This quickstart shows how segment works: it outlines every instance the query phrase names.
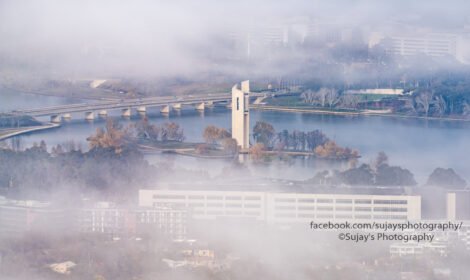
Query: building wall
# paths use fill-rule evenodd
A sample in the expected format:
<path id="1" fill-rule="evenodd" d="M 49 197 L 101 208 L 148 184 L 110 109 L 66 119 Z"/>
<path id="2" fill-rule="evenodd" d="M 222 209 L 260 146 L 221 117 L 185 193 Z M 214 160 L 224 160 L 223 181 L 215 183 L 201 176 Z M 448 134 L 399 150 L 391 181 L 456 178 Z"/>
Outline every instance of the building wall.
<path id="1" fill-rule="evenodd" d="M 409 36 L 394 36 L 387 39 L 388 43 L 386 46 L 386 51 L 391 54 L 405 56 L 414 55 L 422 53 L 431 56 L 449 56 L 456 57 L 457 53 L 457 36 L 448 34 L 430 34 L 425 36 L 417 36 L 413 37 Z"/>
<path id="2" fill-rule="evenodd" d="M 185 210 L 177 210 L 166 208 L 120 208 L 111 203 L 98 203 L 92 207 L 76 209 L 63 209 L 53 207 L 48 203 L 33 201 L 24 201 L 4 200 L 0 202 L 0 237 L 9 237 L 18 236 L 30 232 L 62 233 L 67 232 L 99 233 L 114 236 L 133 236 L 148 233 L 162 234 L 175 239 L 182 239 L 186 237 L 187 229 L 187 215 Z"/>
<path id="3" fill-rule="evenodd" d="M 55 208 L 52 207 L 47 203 L 36 201 L 26 201 L 4 200 L 0 202 L 0 236 L 5 237 L 19 236 L 25 233 L 35 231 L 41 231 L 39 232 L 49 231 L 58 232 L 66 228 L 70 228 L 66 218 L 70 214 L 68 211 Z"/>
<path id="4" fill-rule="evenodd" d="M 376 220 L 421 220 L 421 201 L 419 196 L 360 195 L 342 194 L 320 194 L 249 192 L 233 191 L 182 191 L 160 190 L 139 190 L 139 205 L 147 207 L 156 206 L 178 207 L 182 209 L 187 209 L 194 219 L 214 219 L 228 217 L 232 217 L 252 219 L 269 223 L 283 224 L 308 222 L 312 220 L 361 220 L 365 221 Z"/>
<path id="5" fill-rule="evenodd" d="M 79 227 L 81 232 L 90 233 L 102 233 L 114 236 L 129 236 L 138 235 L 144 233 L 154 233 L 166 235 L 173 238 L 181 239 L 186 236 L 187 228 L 186 211 L 159 207 L 129 209 L 125 208 L 118 208 L 110 206 L 111 207 L 98 207 L 83 209 L 79 209 Z"/>
<path id="6" fill-rule="evenodd" d="M 449 220 L 470 220 L 470 191 L 466 190 L 461 190 L 459 191 L 453 191 L 446 194 L 446 198 L 447 218 Z"/>
<path id="7" fill-rule="evenodd" d="M 235 139 L 242 150 L 245 150 L 249 148 L 249 85 L 249 81 L 243 81 L 239 90 L 236 84 L 232 89 L 232 137 Z"/>

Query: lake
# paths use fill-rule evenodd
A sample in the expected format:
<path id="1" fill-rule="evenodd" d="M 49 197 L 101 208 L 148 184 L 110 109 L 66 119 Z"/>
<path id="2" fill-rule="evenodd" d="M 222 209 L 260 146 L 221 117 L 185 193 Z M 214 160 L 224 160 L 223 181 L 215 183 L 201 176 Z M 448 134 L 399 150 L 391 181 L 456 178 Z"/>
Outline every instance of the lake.
<path id="1" fill-rule="evenodd" d="M 411 119 L 374 116 L 344 116 L 251 110 L 250 115 L 251 126 L 261 120 L 271 123 L 277 131 L 285 129 L 306 131 L 319 129 L 340 145 L 359 150 L 362 157 L 360 162 L 370 163 L 378 152 L 383 151 L 389 156 L 389 163 L 411 169 L 419 183 L 423 183 L 435 167 L 452 167 L 465 179 L 470 180 L 470 122 Z M 148 108 L 147 115 L 151 123 L 159 124 L 170 121 L 178 122 L 184 130 L 186 141 L 202 141 L 202 132 L 207 125 L 214 125 L 229 129 L 231 125 L 231 111 L 224 108 L 207 109 L 203 114 L 187 106 L 179 113 L 172 112 L 169 117 L 159 114 L 159 108 Z M 105 120 L 97 118 L 92 122 L 85 121 L 82 113 L 72 115 L 72 121 L 64 122 L 60 128 L 21 136 L 21 142 L 26 147 L 43 140 L 50 146 L 73 140 L 86 149 L 87 145 L 86 138 L 105 124 Z M 260 176 L 294 179 L 304 179 L 312 177 L 315 173 L 330 166 L 328 162 L 305 160 L 297 160 L 292 164 L 274 164 L 257 168 Z M 46 96 L 32 95 L 0 88 L 0 111 L 48 106 L 80 102 L 72 99 Z M 172 164 L 186 168 L 206 171 L 213 175 L 218 174 L 222 168 L 230 165 L 229 161 L 201 159 L 170 155 L 153 155 L 147 157 L 150 162 L 165 162 L 171 159 Z M 122 119 L 119 111 L 110 111 L 109 116 L 119 118 L 123 125 L 138 121 L 142 118 L 134 111 L 132 119 Z"/>

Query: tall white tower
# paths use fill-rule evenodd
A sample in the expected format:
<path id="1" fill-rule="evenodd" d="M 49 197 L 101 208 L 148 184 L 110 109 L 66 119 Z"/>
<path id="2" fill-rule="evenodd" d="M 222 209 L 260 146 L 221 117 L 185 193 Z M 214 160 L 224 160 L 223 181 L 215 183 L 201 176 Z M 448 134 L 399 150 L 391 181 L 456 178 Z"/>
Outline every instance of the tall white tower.
<path id="1" fill-rule="evenodd" d="M 237 142 L 241 150 L 247 150 L 249 147 L 249 131 L 250 127 L 249 122 L 249 96 L 250 88 L 249 81 L 247 80 L 241 83 L 241 89 L 238 88 L 238 85 L 234 85 L 232 88 L 232 136 Z"/>

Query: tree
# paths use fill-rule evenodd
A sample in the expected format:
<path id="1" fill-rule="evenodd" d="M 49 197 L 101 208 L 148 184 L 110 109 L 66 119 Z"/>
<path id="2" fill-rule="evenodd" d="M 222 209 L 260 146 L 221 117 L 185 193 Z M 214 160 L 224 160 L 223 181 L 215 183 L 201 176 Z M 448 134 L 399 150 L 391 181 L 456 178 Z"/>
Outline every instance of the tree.
<path id="1" fill-rule="evenodd" d="M 327 95 L 329 94 L 329 90 L 326 88 L 321 88 L 320 90 L 316 92 L 316 99 L 318 103 L 321 107 L 325 107 L 326 103 Z"/>
<path id="2" fill-rule="evenodd" d="M 256 143 L 263 143 L 265 147 L 272 147 L 272 143 L 275 135 L 276 133 L 274 127 L 270 124 L 266 122 L 262 121 L 257 121 L 253 129 L 253 137 Z"/>
<path id="3" fill-rule="evenodd" d="M 161 140 L 164 141 L 176 141 L 181 142 L 185 140 L 183 129 L 180 128 L 179 124 L 178 124 L 174 122 L 169 122 L 164 124 L 161 128 Z"/>
<path id="4" fill-rule="evenodd" d="M 310 150 L 314 150 L 317 146 L 325 144 L 329 139 L 328 138 L 324 133 L 319 130 L 313 130 L 315 131 L 311 131 L 306 134 L 306 145 L 309 151 Z"/>
<path id="5" fill-rule="evenodd" d="M 211 144 L 215 144 L 220 141 L 226 138 L 230 138 L 232 136 L 231 135 L 226 129 L 217 127 L 212 125 L 208 125 L 205 129 L 203 133 L 203 137 L 206 143 Z"/>
<path id="6" fill-rule="evenodd" d="M 195 150 L 197 154 L 208 154 L 209 152 L 209 146 L 206 144 L 201 144 L 197 145 Z"/>
<path id="7" fill-rule="evenodd" d="M 111 118 L 107 120 L 105 128 L 97 128 L 96 133 L 86 139 L 89 141 L 90 149 L 101 148 L 109 148 L 113 149 L 117 153 L 121 153 L 124 146 L 129 143 L 130 136 L 127 128 L 123 128 L 119 123 L 114 121 Z"/>
<path id="8" fill-rule="evenodd" d="M 427 91 L 423 91 L 425 92 L 422 92 L 415 97 L 415 102 L 422 108 L 424 112 L 426 117 L 429 115 L 429 112 L 431 104 L 432 104 L 434 95 L 433 92 Z"/>
<path id="9" fill-rule="evenodd" d="M 160 134 L 161 130 L 158 126 L 149 123 L 147 116 L 141 120 L 141 121 L 137 122 L 134 126 L 138 138 L 150 139 L 151 140 L 158 141 L 159 139 Z"/>
<path id="10" fill-rule="evenodd" d="M 315 104 L 316 102 L 316 93 L 310 89 L 303 92 L 302 93 L 300 97 L 301 97 L 304 103 L 309 104 Z"/>
<path id="11" fill-rule="evenodd" d="M 62 145 L 58 144 L 57 146 L 53 147 L 52 148 L 51 153 L 53 156 L 57 156 L 60 155 L 64 153 L 64 151 L 62 147 Z"/>
<path id="12" fill-rule="evenodd" d="M 352 151 L 352 150 L 348 148 L 344 148 L 337 145 L 336 142 L 330 140 L 325 143 L 325 144 L 318 146 L 314 149 L 314 153 L 319 157 L 324 158 L 345 159 L 347 159 L 353 157 L 357 157 L 358 155 L 357 151 Z"/>
<path id="13" fill-rule="evenodd" d="M 340 97 L 337 90 L 335 89 L 328 89 L 325 98 L 326 98 L 326 102 L 330 108 L 332 108 L 340 101 Z"/>
<path id="14" fill-rule="evenodd" d="M 433 104 L 434 108 L 435 111 L 438 116 L 444 116 L 447 110 L 447 103 L 443 96 L 441 95 L 438 96 L 436 96 L 432 104 Z"/>
<path id="15" fill-rule="evenodd" d="M 380 151 L 382 152 L 379 152 L 375 160 L 374 164 L 374 168 L 377 170 L 380 166 L 384 164 L 388 164 L 388 156 L 384 153 L 386 152 Z"/>
<path id="16" fill-rule="evenodd" d="M 222 146 L 225 151 L 233 155 L 237 154 L 238 152 L 238 145 L 236 140 L 232 138 L 224 138 L 222 141 Z"/>
<path id="17" fill-rule="evenodd" d="M 361 185 L 368 186 L 373 185 L 374 181 L 374 174 L 372 170 L 369 165 L 365 164 L 362 164 L 361 166 L 357 168 L 349 169 L 339 174 L 340 177 L 343 182 L 349 185 Z"/>
<path id="18" fill-rule="evenodd" d="M 382 163 L 382 164 L 378 166 L 375 179 L 375 184 L 381 186 L 411 186 L 416 185 L 416 180 L 415 182 L 414 176 L 409 170 L 402 168 L 398 166 L 390 166 L 386 163 Z"/>
<path id="19" fill-rule="evenodd" d="M 467 187 L 467 182 L 462 178 L 451 168 L 446 169 L 442 168 L 436 168 L 430 175 L 428 179 L 426 184 L 430 186 L 436 186 L 453 189 L 454 188 L 459 189 Z"/>
<path id="20" fill-rule="evenodd" d="M 301 94 L 301 98 L 303 99 L 303 102 L 309 104 L 314 105 L 318 105 L 322 107 L 325 107 L 327 98 L 327 96 L 329 93 L 329 89 L 325 88 L 321 88 L 320 90 L 316 91 L 309 90 L 305 91 Z"/>
<path id="21" fill-rule="evenodd" d="M 360 99 L 357 95 L 351 94 L 343 94 L 340 99 L 340 103 L 341 107 L 346 108 L 353 109 L 357 109 L 357 106 L 360 100 Z"/>
<path id="22" fill-rule="evenodd" d="M 44 140 L 41 140 L 39 146 L 40 149 L 47 152 L 47 146 Z"/>
<path id="23" fill-rule="evenodd" d="M 470 115 L 470 104 L 466 102 L 464 102 L 463 106 L 463 110 L 462 114 L 467 117 L 469 117 Z"/>
<path id="24" fill-rule="evenodd" d="M 256 144 L 250 147 L 250 153 L 251 157 L 255 162 L 260 161 L 264 156 L 265 147 L 263 143 L 256 143 Z"/>
<path id="25" fill-rule="evenodd" d="M 217 126 L 210 125 L 206 127 L 203 133 L 203 137 L 206 143 L 211 144 L 215 144 L 219 137 L 219 128 L 215 127 Z"/>

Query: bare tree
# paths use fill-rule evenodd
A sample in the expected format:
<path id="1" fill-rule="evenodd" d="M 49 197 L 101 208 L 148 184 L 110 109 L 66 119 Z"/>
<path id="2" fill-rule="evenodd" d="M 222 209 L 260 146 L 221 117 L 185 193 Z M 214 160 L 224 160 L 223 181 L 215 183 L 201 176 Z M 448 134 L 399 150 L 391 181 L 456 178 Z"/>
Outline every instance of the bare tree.
<path id="1" fill-rule="evenodd" d="M 310 90 L 306 90 L 301 94 L 301 98 L 302 98 L 304 103 L 311 104 L 315 104 L 316 102 L 316 93 L 314 91 Z"/>
<path id="2" fill-rule="evenodd" d="M 444 99 L 442 95 L 438 95 L 440 96 L 436 96 L 432 104 L 433 104 L 434 107 L 437 114 L 440 116 L 444 115 L 447 110 L 447 103 L 445 99 Z"/>
<path id="3" fill-rule="evenodd" d="M 469 117 L 470 115 L 470 105 L 469 103 L 465 101 L 463 105 L 463 115 L 467 117 Z"/>
<path id="4" fill-rule="evenodd" d="M 338 91 L 335 89 L 327 89 L 327 93 L 325 97 L 326 98 L 326 102 L 330 108 L 334 107 L 340 101 L 340 97 Z"/>
<path id="5" fill-rule="evenodd" d="M 316 92 L 316 99 L 321 107 L 325 107 L 328 93 L 329 93 L 329 90 L 326 88 L 321 88 L 320 90 Z"/>
<path id="6" fill-rule="evenodd" d="M 414 116 L 417 112 L 417 106 L 415 100 L 411 98 L 407 98 L 405 101 L 404 107 L 407 111 L 411 111 L 411 112 Z"/>
<path id="7" fill-rule="evenodd" d="M 356 109 L 360 99 L 357 95 L 351 94 L 345 94 L 341 96 L 340 101 L 341 106 L 345 108 Z"/>
<path id="8" fill-rule="evenodd" d="M 419 105 L 417 106 L 421 106 L 426 116 L 427 117 L 429 113 L 430 107 L 433 101 L 433 96 L 434 96 L 433 92 L 426 91 L 421 93 L 417 96 L 415 98 L 415 102 Z"/>

